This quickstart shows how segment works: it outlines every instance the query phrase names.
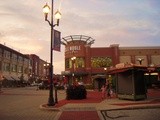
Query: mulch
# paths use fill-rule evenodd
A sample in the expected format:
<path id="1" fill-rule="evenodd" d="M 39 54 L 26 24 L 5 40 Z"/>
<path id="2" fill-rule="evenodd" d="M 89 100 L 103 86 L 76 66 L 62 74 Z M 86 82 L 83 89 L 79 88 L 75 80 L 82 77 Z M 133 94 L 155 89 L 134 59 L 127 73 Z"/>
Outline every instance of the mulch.
<path id="1" fill-rule="evenodd" d="M 97 91 L 87 91 L 87 98 L 86 99 L 76 100 L 66 100 L 66 99 L 58 101 L 58 104 L 55 105 L 55 107 L 60 107 L 66 104 L 71 103 L 99 103 L 103 101 L 103 99 L 101 97 L 101 92 Z"/>

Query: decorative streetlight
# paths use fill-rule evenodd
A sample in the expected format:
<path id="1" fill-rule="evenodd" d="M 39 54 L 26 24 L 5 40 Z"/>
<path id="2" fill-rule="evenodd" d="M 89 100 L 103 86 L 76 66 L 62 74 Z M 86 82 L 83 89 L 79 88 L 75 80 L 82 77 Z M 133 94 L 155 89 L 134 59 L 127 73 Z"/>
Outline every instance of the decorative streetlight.
<path id="1" fill-rule="evenodd" d="M 138 58 L 137 61 L 139 61 L 140 65 L 142 65 L 142 61 L 145 59 L 141 58 Z"/>
<path id="2" fill-rule="evenodd" d="M 52 4 L 51 9 L 51 23 L 48 19 L 48 14 L 50 10 L 50 8 L 47 3 L 43 8 L 43 10 L 45 17 L 45 22 L 46 20 L 49 24 L 51 28 L 51 37 L 50 52 L 50 70 L 49 68 L 50 72 L 50 84 L 49 95 L 48 102 L 48 106 L 54 106 L 55 104 L 53 96 L 53 59 L 52 61 L 53 54 L 52 47 L 54 39 L 53 33 L 54 29 L 55 26 L 59 26 L 59 21 L 61 17 L 61 14 L 58 10 L 55 14 L 55 18 L 57 19 L 57 23 L 55 24 L 53 24 L 53 6 L 54 0 L 51 0 L 51 6 Z"/>
<path id="3" fill-rule="evenodd" d="M 105 73 L 106 81 L 107 83 L 107 68 L 105 67 L 104 69 Z"/>
<path id="4" fill-rule="evenodd" d="M 45 63 L 44 65 L 45 73 L 45 79 L 48 79 L 49 75 L 50 77 L 49 72 L 50 64 L 49 63 Z"/>
<path id="5" fill-rule="evenodd" d="M 71 58 L 72 62 L 73 71 L 72 76 L 72 83 L 76 82 L 75 81 L 74 79 L 75 73 L 74 75 L 75 63 L 76 57 L 75 56 Z"/>

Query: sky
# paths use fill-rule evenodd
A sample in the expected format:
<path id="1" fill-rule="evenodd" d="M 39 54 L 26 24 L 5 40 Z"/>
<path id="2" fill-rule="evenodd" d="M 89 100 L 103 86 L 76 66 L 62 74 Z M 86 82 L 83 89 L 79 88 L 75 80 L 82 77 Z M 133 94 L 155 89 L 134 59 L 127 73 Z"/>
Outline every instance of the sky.
<path id="1" fill-rule="evenodd" d="M 54 29 L 61 31 L 61 38 L 71 35 L 83 35 L 92 37 L 96 41 L 91 47 L 108 47 L 112 44 L 119 44 L 120 47 L 124 47 L 147 46 L 160 46 L 160 0 L 54 0 L 54 11 L 59 9 L 62 15 L 60 22 L 60 26 Z M 5 45 L 11 48 L 24 54 L 36 54 L 42 59 L 46 61 L 50 62 L 50 27 L 48 23 L 44 20 L 44 15 L 42 11 L 43 6 L 47 3 L 51 6 L 51 0 L 0 0 L 0 43 Z M 64 47 L 62 44 L 61 48 L 61 52 L 53 51 L 53 57 L 54 73 L 58 74 L 64 71 Z"/>

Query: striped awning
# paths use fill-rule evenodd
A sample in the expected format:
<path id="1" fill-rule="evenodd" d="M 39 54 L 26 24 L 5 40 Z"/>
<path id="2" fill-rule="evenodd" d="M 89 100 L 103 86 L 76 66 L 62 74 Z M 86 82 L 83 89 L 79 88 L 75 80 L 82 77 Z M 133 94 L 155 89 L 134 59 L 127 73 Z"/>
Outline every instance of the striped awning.
<path id="1" fill-rule="evenodd" d="M 8 80 L 13 81 L 14 79 L 9 75 L 3 75 L 4 78 Z"/>

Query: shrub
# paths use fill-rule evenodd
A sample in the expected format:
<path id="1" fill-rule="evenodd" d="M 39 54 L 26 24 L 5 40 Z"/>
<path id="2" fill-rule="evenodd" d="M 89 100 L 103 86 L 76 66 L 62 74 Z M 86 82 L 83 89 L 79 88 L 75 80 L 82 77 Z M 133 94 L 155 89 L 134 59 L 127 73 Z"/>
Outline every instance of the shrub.
<path id="1" fill-rule="evenodd" d="M 86 99 L 87 93 L 87 92 L 84 86 L 83 85 L 79 85 L 75 86 L 76 85 L 72 85 L 68 87 L 66 91 L 66 98 L 67 100 L 74 99 Z"/>

